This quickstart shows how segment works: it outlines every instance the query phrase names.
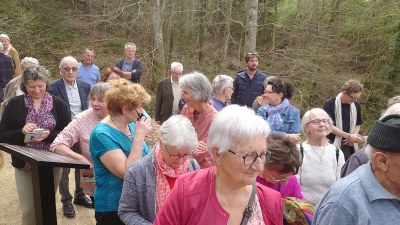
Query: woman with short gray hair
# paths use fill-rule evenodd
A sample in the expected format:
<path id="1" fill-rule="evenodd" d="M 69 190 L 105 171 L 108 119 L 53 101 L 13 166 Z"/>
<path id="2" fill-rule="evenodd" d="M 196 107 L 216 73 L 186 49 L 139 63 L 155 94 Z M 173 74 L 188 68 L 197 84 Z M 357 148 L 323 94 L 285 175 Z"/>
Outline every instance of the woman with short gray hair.
<path id="1" fill-rule="evenodd" d="M 220 111 L 216 116 L 210 127 L 208 143 L 208 150 L 216 166 L 181 175 L 177 180 L 173 189 L 164 203 L 154 222 L 155 225 L 170 224 L 211 224 L 215 225 L 238 224 L 283 224 L 282 200 L 279 193 L 262 185 L 256 184 L 256 179 L 262 170 L 265 162 L 269 160 L 271 154 L 267 149 L 267 137 L 270 132 L 267 122 L 255 115 L 253 111 L 247 107 L 235 105 L 229 105 Z M 252 209 L 249 213 L 248 208 Z"/>
<path id="2" fill-rule="evenodd" d="M 208 136 L 208 132 L 211 125 L 211 123 L 217 112 L 213 105 L 209 102 L 211 97 L 212 91 L 212 87 L 208 79 L 204 74 L 198 72 L 195 72 L 185 75 L 180 78 L 179 82 L 182 92 L 182 98 L 185 100 L 186 104 L 183 108 L 181 114 L 187 117 L 192 123 L 196 131 L 199 142 L 197 149 L 193 153 L 194 158 L 199 162 L 201 168 L 211 167 L 213 164 L 209 155 L 207 151 L 206 144 Z"/>
<path id="3" fill-rule="evenodd" d="M 185 173 L 199 169 L 199 166 L 195 160 L 190 157 L 191 153 L 197 148 L 197 135 L 190 121 L 185 117 L 181 115 L 174 115 L 164 122 L 160 128 L 159 135 L 159 142 L 148 155 L 131 165 L 125 175 L 121 199 L 120 200 L 118 213 L 120 218 L 126 225 L 143 224 L 152 224 L 156 216 L 156 214 L 160 209 L 169 193 L 174 186 L 176 178 Z"/>

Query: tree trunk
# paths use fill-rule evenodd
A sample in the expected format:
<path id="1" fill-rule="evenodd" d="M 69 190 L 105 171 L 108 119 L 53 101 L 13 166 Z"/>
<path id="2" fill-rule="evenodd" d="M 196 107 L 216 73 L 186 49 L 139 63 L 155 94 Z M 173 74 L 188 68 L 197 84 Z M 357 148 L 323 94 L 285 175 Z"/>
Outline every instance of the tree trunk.
<path id="1" fill-rule="evenodd" d="M 206 0 L 201 0 L 200 3 L 201 3 L 200 7 L 200 11 L 199 16 L 200 16 L 199 29 L 199 36 L 198 45 L 199 55 L 198 53 L 199 61 L 200 65 L 202 65 L 204 58 L 203 60 L 204 50 L 205 35 L 206 29 L 206 21 L 205 16 L 206 18 L 206 13 L 207 7 Z"/>
<path id="2" fill-rule="evenodd" d="M 225 68 L 227 64 L 227 58 L 229 46 L 230 34 L 230 28 L 232 13 L 232 4 L 233 0 L 227 0 L 226 5 L 226 11 L 224 35 L 223 52 L 223 56 L 221 64 L 222 69 L 223 68 Z"/>
<path id="3" fill-rule="evenodd" d="M 245 10 L 246 16 L 245 38 L 245 50 L 249 52 L 255 52 L 256 50 L 257 29 L 257 22 L 258 4 L 258 0 L 246 0 Z"/>
<path id="4" fill-rule="evenodd" d="M 86 6 L 87 14 L 91 14 L 92 10 L 92 0 L 85 0 Z"/>
<path id="5" fill-rule="evenodd" d="M 165 69 L 165 56 L 162 25 L 161 10 L 161 0 L 153 0 L 152 9 L 153 9 L 152 16 L 153 38 L 153 49 L 154 47 L 153 56 L 153 71 L 154 77 L 153 77 L 151 85 L 154 87 L 161 79 L 163 79 L 166 72 Z"/>

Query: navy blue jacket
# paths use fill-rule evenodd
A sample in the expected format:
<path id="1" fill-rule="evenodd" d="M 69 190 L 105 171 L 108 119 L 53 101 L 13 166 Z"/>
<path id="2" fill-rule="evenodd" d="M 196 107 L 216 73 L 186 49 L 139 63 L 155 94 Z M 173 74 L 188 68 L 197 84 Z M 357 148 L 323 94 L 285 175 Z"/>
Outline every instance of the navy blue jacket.
<path id="1" fill-rule="evenodd" d="M 234 81 L 234 90 L 231 99 L 231 103 L 249 107 L 250 109 L 253 103 L 257 96 L 263 95 L 264 90 L 264 84 L 263 86 L 264 81 L 268 76 L 258 70 L 257 69 L 255 76 L 251 80 L 245 70 L 236 74 Z"/>
<path id="2" fill-rule="evenodd" d="M 142 64 L 138 59 L 134 59 L 133 66 L 133 70 L 137 69 L 136 70 L 135 72 L 131 72 L 131 78 L 130 80 L 134 83 L 140 83 L 140 78 L 142 74 L 143 70 L 143 68 Z M 123 72 L 123 66 L 125 59 L 125 58 L 117 62 L 115 66 L 122 70 Z M 127 70 L 126 72 L 128 72 Z"/>
<path id="3" fill-rule="evenodd" d="M 65 85 L 62 77 L 59 79 L 52 82 L 49 89 L 49 93 L 60 98 L 66 103 L 70 110 L 70 105 L 69 103 Z M 82 80 L 76 79 L 77 85 L 81 103 L 81 110 L 83 111 L 87 109 L 88 109 L 89 104 L 88 103 L 88 98 L 91 87 L 88 83 Z"/>

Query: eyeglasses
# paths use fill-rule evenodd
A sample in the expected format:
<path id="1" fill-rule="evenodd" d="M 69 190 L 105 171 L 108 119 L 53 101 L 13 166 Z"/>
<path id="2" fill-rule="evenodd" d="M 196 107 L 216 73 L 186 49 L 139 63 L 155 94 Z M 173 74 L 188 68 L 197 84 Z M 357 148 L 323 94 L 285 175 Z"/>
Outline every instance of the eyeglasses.
<path id="1" fill-rule="evenodd" d="M 140 121 L 142 117 L 147 117 L 143 114 L 145 113 L 139 113 L 135 107 L 135 110 L 138 115 L 137 121 Z"/>
<path id="2" fill-rule="evenodd" d="M 358 101 L 360 97 L 354 97 L 349 94 L 351 93 L 346 92 L 347 95 L 354 101 Z"/>
<path id="3" fill-rule="evenodd" d="M 181 158 L 186 158 L 191 156 L 191 155 L 190 153 L 181 155 L 179 154 L 170 154 L 167 147 L 164 145 L 165 148 L 169 156 L 172 160 L 179 160 Z"/>
<path id="4" fill-rule="evenodd" d="M 276 178 L 272 176 L 273 183 L 277 184 L 282 183 L 287 184 L 288 180 L 292 177 L 292 175 L 288 175 L 290 176 L 286 176 L 285 178 Z"/>
<path id="5" fill-rule="evenodd" d="M 79 69 L 76 67 L 71 67 L 73 68 L 66 67 L 65 68 L 61 68 L 66 72 L 68 72 L 72 70 L 74 72 L 75 72 Z"/>
<path id="6" fill-rule="evenodd" d="M 243 158 L 244 165 L 246 166 L 250 166 L 258 159 L 256 158 L 260 158 L 263 162 L 268 161 L 271 157 L 271 152 L 267 150 L 268 151 L 263 152 L 260 154 L 258 154 L 255 152 L 248 153 L 244 155 L 242 155 L 233 151 L 229 149 L 228 148 L 228 152 L 229 152 L 241 158 Z"/>
<path id="7" fill-rule="evenodd" d="M 265 91 L 264 90 L 264 94 L 267 95 L 267 94 L 269 95 L 275 93 L 277 92 Z"/>
<path id="8" fill-rule="evenodd" d="M 315 119 L 310 121 L 306 124 L 310 124 L 310 123 L 314 125 L 318 125 L 322 123 L 321 122 L 324 124 L 328 124 L 329 122 L 329 120 L 327 119 Z"/>

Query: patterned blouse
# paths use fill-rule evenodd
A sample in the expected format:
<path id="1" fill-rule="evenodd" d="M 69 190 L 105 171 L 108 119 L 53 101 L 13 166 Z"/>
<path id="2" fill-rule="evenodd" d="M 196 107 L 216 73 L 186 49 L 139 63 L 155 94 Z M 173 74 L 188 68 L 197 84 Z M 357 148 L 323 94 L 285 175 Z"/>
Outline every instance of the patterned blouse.
<path id="1" fill-rule="evenodd" d="M 27 111 L 26 123 L 31 123 L 36 124 L 38 128 L 52 131 L 56 127 L 56 122 L 54 117 L 51 111 L 53 108 L 53 100 L 51 95 L 47 92 L 46 92 L 37 111 L 36 111 L 34 106 L 34 102 L 31 96 L 27 94 L 24 95 L 24 101 Z M 28 147 L 49 150 L 50 144 L 43 141 L 39 142 L 33 141 L 25 144 Z M 26 172 L 31 171 L 31 165 L 26 161 L 24 167 L 22 170 Z"/>
<path id="2" fill-rule="evenodd" d="M 97 123 L 102 119 L 95 115 L 93 109 L 88 109 L 74 117 L 72 121 L 68 126 L 64 128 L 62 132 L 58 134 L 58 135 L 50 147 L 50 150 L 53 151 L 58 145 L 63 144 L 70 148 L 75 144 L 79 142 L 79 145 L 81 149 L 81 153 L 93 166 L 93 161 L 89 149 L 90 134 Z M 83 188 L 84 193 L 90 196 L 94 196 L 94 192 L 96 187 L 96 182 L 81 182 L 82 190 Z"/>

